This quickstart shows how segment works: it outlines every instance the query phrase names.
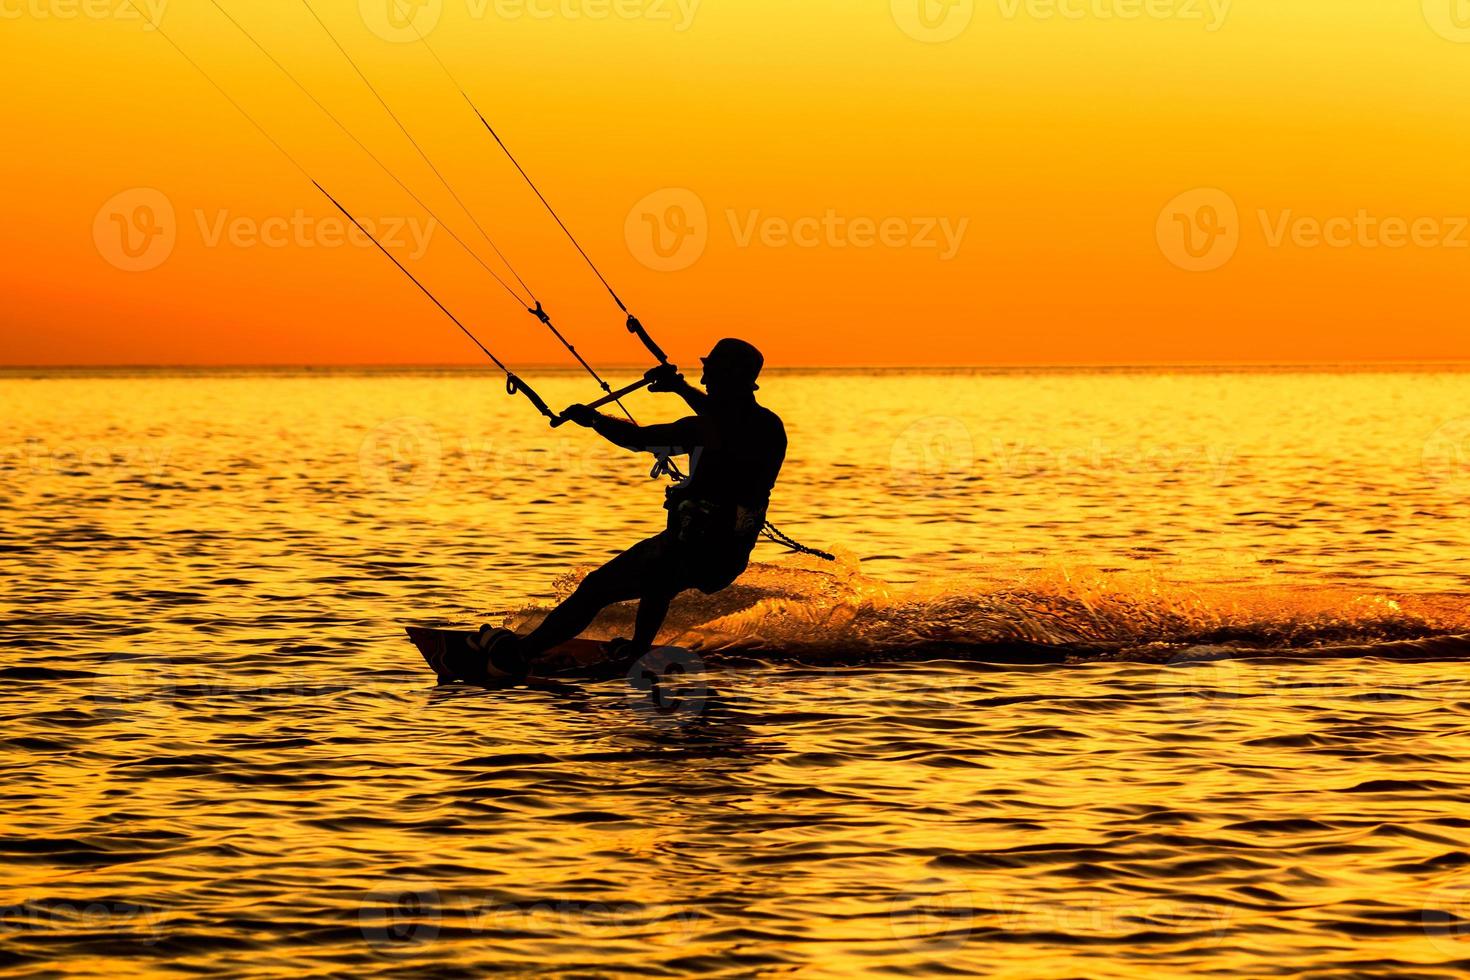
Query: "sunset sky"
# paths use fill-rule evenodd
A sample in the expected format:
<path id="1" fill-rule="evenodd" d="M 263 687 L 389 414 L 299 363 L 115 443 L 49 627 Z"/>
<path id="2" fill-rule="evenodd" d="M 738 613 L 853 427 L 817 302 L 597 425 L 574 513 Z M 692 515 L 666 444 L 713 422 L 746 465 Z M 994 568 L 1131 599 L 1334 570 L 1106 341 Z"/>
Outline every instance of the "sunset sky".
<path id="1" fill-rule="evenodd" d="M 762 346 L 772 364 L 1106 364 L 1470 359 L 1463 299 L 1470 270 L 1470 16 L 1456 0 L 435 0 L 417 3 L 413 23 L 468 89 L 622 295 L 677 360 L 688 361 L 721 335 L 740 334 Z M 330 203 L 122 0 L 0 0 L 5 255 L 0 364 L 288 364 L 477 363 L 482 357 L 380 253 L 344 239 Z M 595 362 L 645 363 L 610 299 L 412 32 L 387 16 L 393 0 L 311 1 L 569 337 Z M 384 232 L 394 252 L 502 358 L 521 363 L 566 363 L 556 342 L 206 0 L 137 1 L 341 201 Z M 298 0 L 218 0 L 459 234 L 509 279 L 475 228 Z"/>

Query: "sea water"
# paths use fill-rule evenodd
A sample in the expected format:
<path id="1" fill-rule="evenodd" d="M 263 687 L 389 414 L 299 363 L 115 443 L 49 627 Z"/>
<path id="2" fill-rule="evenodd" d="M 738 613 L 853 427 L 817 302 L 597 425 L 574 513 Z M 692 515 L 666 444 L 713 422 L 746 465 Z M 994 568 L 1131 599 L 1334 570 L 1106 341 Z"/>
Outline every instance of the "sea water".
<path id="1" fill-rule="evenodd" d="M 493 375 L 467 371 L 10 371 L 0 379 L 0 819 L 0 967 L 90 975 L 216 971 L 242 976 L 486 971 L 568 974 L 1135 976 L 1456 976 L 1470 966 L 1470 688 L 1464 662 L 1404 663 L 1370 655 L 1380 644 L 1470 633 L 1466 518 L 1470 516 L 1470 372 L 1397 369 L 771 372 L 760 397 L 786 419 L 792 447 L 770 516 L 792 536 L 839 554 L 832 564 L 762 545 L 750 573 L 726 594 L 677 603 L 665 639 L 696 651 L 674 681 L 638 676 L 534 690 L 436 689 L 401 627 L 530 620 L 594 565 L 662 526 L 661 493 L 647 465 L 572 426 L 551 430 Z M 526 372 L 555 405 L 596 395 L 580 375 Z M 1015 647 L 1073 657 L 1071 664 L 985 664 L 984 651 Z M 627 406 L 645 421 L 676 417 L 678 402 L 644 393 Z M 1333 644 L 1371 653 L 1348 661 L 1303 658 Z M 609 636 L 628 624 L 621 609 L 598 625 Z"/>

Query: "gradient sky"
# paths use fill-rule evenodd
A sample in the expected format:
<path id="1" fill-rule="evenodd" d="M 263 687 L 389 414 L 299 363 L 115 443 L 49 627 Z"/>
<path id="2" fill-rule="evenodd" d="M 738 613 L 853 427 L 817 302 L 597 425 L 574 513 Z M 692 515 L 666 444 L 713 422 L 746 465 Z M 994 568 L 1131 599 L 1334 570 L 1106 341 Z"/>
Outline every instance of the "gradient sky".
<path id="1" fill-rule="evenodd" d="M 1469 265 L 1470 9 L 1459 0 L 704 0 L 431 0 L 414 21 L 531 171 L 619 291 L 678 360 L 731 332 L 755 340 L 776 364 L 1077 364 L 1470 359 L 1463 298 Z M 476 363 L 481 355 L 376 251 L 341 242 L 331 206 L 308 181 L 121 0 L 0 0 L 0 120 L 10 138 L 0 168 L 6 198 L 0 364 Z M 425 47 L 386 18 L 391 0 L 311 0 L 572 340 L 596 362 L 644 362 L 607 295 L 492 143 Z M 388 228 L 429 218 L 205 0 L 170 0 L 157 22 L 349 207 Z M 499 261 L 298 0 L 219 0 L 495 268 Z M 440 227 L 422 249 L 401 230 L 392 249 L 504 359 L 562 364 L 566 355 Z"/>

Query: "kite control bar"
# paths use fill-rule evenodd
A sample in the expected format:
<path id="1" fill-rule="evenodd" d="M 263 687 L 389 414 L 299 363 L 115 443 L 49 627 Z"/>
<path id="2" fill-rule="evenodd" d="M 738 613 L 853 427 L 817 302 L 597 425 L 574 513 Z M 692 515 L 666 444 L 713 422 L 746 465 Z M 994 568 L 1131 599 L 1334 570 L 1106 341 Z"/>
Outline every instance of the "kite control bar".
<path id="1" fill-rule="evenodd" d="M 646 377 L 621 389 L 612 392 L 586 406 L 591 409 L 597 409 L 618 401 L 623 398 L 647 387 L 653 383 L 653 379 Z M 564 412 L 562 415 L 553 417 L 551 423 L 553 428 L 559 427 L 569 421 Z"/>

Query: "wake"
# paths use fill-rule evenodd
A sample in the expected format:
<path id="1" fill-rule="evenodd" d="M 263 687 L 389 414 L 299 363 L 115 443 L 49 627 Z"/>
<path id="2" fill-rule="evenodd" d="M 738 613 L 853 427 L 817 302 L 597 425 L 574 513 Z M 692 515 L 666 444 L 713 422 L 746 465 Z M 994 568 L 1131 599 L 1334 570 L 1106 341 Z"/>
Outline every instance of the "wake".
<path id="1" fill-rule="evenodd" d="M 1180 585 L 1156 577 L 1060 568 L 1003 581 L 960 576 L 899 588 L 862 573 L 850 555 L 835 564 L 793 557 L 778 564 L 754 564 L 734 586 L 714 596 L 686 592 L 675 603 L 659 640 L 704 652 L 815 663 L 948 658 L 1010 663 L 1058 663 L 1095 660 L 1163 662 L 1279 654 L 1296 657 L 1375 656 L 1393 659 L 1470 658 L 1470 622 L 1460 598 L 1352 592 L 1330 587 Z M 629 635 L 634 605 L 624 604 L 606 611 L 593 626 L 599 636 Z M 507 625 L 529 629 L 547 610 L 533 607 L 511 617 Z M 586 569 L 565 576 L 557 583 L 559 596 L 571 592 Z"/>

